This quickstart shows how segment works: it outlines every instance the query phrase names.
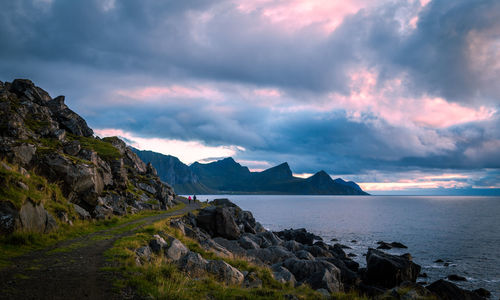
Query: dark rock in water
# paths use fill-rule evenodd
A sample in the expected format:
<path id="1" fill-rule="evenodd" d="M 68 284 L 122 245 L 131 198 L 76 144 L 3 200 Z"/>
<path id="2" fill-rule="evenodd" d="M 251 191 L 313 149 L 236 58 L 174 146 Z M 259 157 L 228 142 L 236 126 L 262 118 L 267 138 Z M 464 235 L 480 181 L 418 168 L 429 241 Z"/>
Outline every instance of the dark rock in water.
<path id="1" fill-rule="evenodd" d="M 445 262 L 443 265 L 443 266 L 447 267 L 451 264 L 449 262 Z"/>
<path id="2" fill-rule="evenodd" d="M 491 292 L 490 292 L 487 290 L 483 288 L 480 288 L 473 291 L 473 292 L 478 295 L 482 297 L 487 298 L 491 297 Z"/>
<path id="3" fill-rule="evenodd" d="M 357 240 L 351 240 L 351 243 L 357 243 Z"/>
<path id="4" fill-rule="evenodd" d="M 335 238 L 333 238 L 329 241 L 336 242 L 339 240 Z"/>
<path id="5" fill-rule="evenodd" d="M 467 281 L 467 279 L 465 277 L 454 274 L 452 274 L 447 276 L 448 280 L 455 281 Z"/>
<path id="6" fill-rule="evenodd" d="M 340 244 L 339 244 L 342 249 L 352 249 L 352 248 L 346 245 Z"/>
<path id="7" fill-rule="evenodd" d="M 312 245 L 313 244 L 315 240 L 322 240 L 322 238 L 318 236 L 308 232 L 303 228 L 299 228 L 301 229 L 294 229 L 284 230 L 276 233 L 280 238 L 286 241 L 293 240 L 294 240 L 302 244 L 308 245 Z"/>
<path id="8" fill-rule="evenodd" d="M 424 272 L 424 273 L 419 274 L 418 277 L 425 278 L 429 277 L 428 276 L 428 274 Z"/>
<path id="9" fill-rule="evenodd" d="M 353 253 L 348 253 L 347 256 L 350 257 L 357 257 L 357 255 Z"/>
<path id="10" fill-rule="evenodd" d="M 346 254 L 343 249 L 342 245 L 337 243 L 332 246 L 329 247 L 330 252 L 335 256 L 341 258 L 345 258 L 347 257 Z"/>
<path id="11" fill-rule="evenodd" d="M 389 244 L 394 248 L 406 249 L 409 248 L 405 245 L 399 242 L 393 242 Z"/>
<path id="12" fill-rule="evenodd" d="M 375 285 L 387 288 L 391 288 L 397 286 L 405 281 L 416 282 L 417 277 L 420 272 L 421 267 L 411 261 L 411 257 L 408 255 L 402 255 L 400 256 L 392 255 L 370 248 L 368 251 L 366 258 L 367 263 L 367 267 L 364 280 L 367 284 Z"/>
<path id="13" fill-rule="evenodd" d="M 392 249 L 392 245 L 388 243 L 382 242 L 381 242 L 377 248 L 378 249 L 387 250 Z"/>
<path id="14" fill-rule="evenodd" d="M 426 288 L 433 293 L 443 300 L 479 300 L 484 299 L 478 295 L 473 292 L 462 289 L 450 282 L 441 279 L 436 281 L 428 286 Z"/>
<path id="15" fill-rule="evenodd" d="M 441 263 L 445 262 L 441 259 L 438 259 L 433 262 L 435 263 Z"/>

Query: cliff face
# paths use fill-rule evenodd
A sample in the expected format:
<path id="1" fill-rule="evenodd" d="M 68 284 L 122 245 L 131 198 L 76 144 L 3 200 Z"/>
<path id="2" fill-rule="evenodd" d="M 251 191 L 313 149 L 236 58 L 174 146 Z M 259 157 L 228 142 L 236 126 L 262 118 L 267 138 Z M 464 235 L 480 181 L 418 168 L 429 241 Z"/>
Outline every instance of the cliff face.
<path id="1" fill-rule="evenodd" d="M 164 209 L 173 205 L 174 192 L 171 187 L 161 182 L 154 168 L 150 164 L 146 165 L 123 141 L 115 137 L 101 139 L 93 136 L 93 132 L 84 119 L 67 107 L 64 96 L 53 98 L 45 91 L 34 85 L 31 81 L 18 79 L 10 83 L 0 83 L 0 158 L 2 162 L 2 181 L 7 184 L 2 185 L 0 204 L 0 219 L 9 221 L 0 224 L 0 232 L 10 232 L 20 229 L 32 230 L 34 226 L 21 222 L 19 215 L 29 202 L 37 210 L 44 210 L 51 216 L 63 216 L 56 222 L 70 222 L 72 217 L 89 218 L 106 218 L 112 215 L 123 215 L 145 209 Z M 61 200 L 73 205 L 53 206 L 52 211 L 48 211 L 42 206 L 50 207 L 53 200 L 49 193 L 37 200 L 30 196 L 30 179 L 34 176 L 46 181 L 48 185 L 61 192 Z M 8 180 L 17 180 L 16 186 L 24 185 L 29 188 L 17 192 L 18 197 L 12 197 L 13 184 Z M 18 175 L 26 174 L 23 178 Z"/>

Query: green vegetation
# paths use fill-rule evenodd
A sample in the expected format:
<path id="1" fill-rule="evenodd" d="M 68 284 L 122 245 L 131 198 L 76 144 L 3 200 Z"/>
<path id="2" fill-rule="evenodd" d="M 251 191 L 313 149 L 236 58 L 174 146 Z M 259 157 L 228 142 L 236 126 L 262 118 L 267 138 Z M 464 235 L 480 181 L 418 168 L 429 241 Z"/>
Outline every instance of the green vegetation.
<path id="1" fill-rule="evenodd" d="M 222 259 L 242 271 L 255 272 L 262 281 L 262 288 L 244 288 L 240 286 L 228 285 L 217 281 L 215 277 L 208 273 L 201 278 L 191 278 L 178 269 L 176 265 L 170 262 L 162 255 L 154 255 L 149 263 L 138 266 L 136 262 L 135 249 L 148 244 L 152 235 L 160 232 L 169 234 L 177 238 L 191 250 L 199 253 L 206 259 L 223 260 L 212 252 L 204 250 L 197 241 L 184 236 L 177 230 L 169 226 L 170 219 L 166 219 L 145 227 L 134 235 L 123 238 L 116 241 L 113 248 L 107 251 L 105 255 L 111 260 L 119 262 L 119 267 L 107 269 L 120 273 L 121 277 L 115 281 L 115 286 L 120 289 L 131 286 L 141 297 L 159 299 L 286 299 L 288 295 L 294 295 L 301 299 L 323 299 L 322 295 L 306 286 L 294 287 L 276 281 L 268 268 L 258 266 L 244 259 Z M 333 295 L 334 299 L 368 299 L 359 297 L 357 293 L 339 293 Z"/>
<path id="2" fill-rule="evenodd" d="M 78 140 L 80 143 L 82 148 L 96 151 L 99 156 L 103 159 L 107 161 L 113 161 L 120 158 L 121 156 L 120 152 L 106 139 L 102 140 L 91 137 L 75 136 L 77 135 L 68 134 L 68 138 L 71 140 Z"/>

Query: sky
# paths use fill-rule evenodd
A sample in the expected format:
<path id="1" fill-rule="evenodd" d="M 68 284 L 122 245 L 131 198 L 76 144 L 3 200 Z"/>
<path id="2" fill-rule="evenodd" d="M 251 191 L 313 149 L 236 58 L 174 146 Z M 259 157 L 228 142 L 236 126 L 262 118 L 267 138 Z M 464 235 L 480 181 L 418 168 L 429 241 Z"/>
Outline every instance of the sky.
<path id="1" fill-rule="evenodd" d="M 11 81 L 16 78 L 29 78 L 53 96 L 65 95 L 67 104 L 85 118 L 98 136 L 118 135 L 135 147 L 177 156 L 184 162 L 209 161 L 230 156 L 256 172 L 287 161 L 297 176 L 308 176 L 322 169 L 332 176 L 355 181 L 371 193 L 430 194 L 500 194 L 500 2 L 476 0 L 410 0 L 406 1 L 366 0 L 194 0 L 172 1 L 138 0 L 0 0 L 0 81 Z"/>

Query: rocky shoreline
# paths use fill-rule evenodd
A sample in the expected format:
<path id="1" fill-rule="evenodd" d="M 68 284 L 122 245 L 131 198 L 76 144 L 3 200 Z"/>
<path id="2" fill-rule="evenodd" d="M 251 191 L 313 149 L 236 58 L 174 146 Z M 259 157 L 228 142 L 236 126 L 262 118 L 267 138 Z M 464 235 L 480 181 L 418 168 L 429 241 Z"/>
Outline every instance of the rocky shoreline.
<path id="1" fill-rule="evenodd" d="M 413 262 L 410 254 L 396 255 L 386 253 L 381 250 L 389 247 L 406 248 L 403 244 L 395 242 L 391 243 L 379 242 L 379 249 L 369 248 L 366 254 L 366 267 L 362 268 L 345 253 L 343 245 L 336 243 L 332 245 L 324 242 L 322 238 L 309 232 L 305 229 L 291 229 L 274 232 L 266 230 L 260 223 L 255 220 L 251 212 L 243 210 L 227 199 L 215 199 L 210 205 L 200 210 L 197 215 L 190 213 L 184 217 L 171 220 L 170 225 L 183 235 L 197 241 L 207 251 L 211 251 L 221 258 L 243 258 L 257 265 L 270 268 L 275 279 L 293 286 L 307 285 L 326 295 L 337 292 L 356 291 L 371 298 L 390 299 L 426 299 L 434 297 L 438 299 L 484 299 L 489 296 L 489 292 L 483 289 L 472 291 L 465 290 L 449 281 L 441 279 L 425 286 L 416 280 L 426 274 L 420 274 L 421 266 Z M 163 232 L 157 232 L 148 244 L 136 249 L 136 261 L 138 265 L 146 263 L 154 253 L 164 255 L 168 261 L 175 263 L 182 270 L 194 278 L 205 273 L 211 274 L 228 284 L 235 284 L 247 287 L 258 287 L 263 284 L 255 274 L 241 271 L 220 260 L 206 260 L 196 251 L 191 251 L 176 238 Z M 404 297 L 400 296 L 404 290 Z"/>

